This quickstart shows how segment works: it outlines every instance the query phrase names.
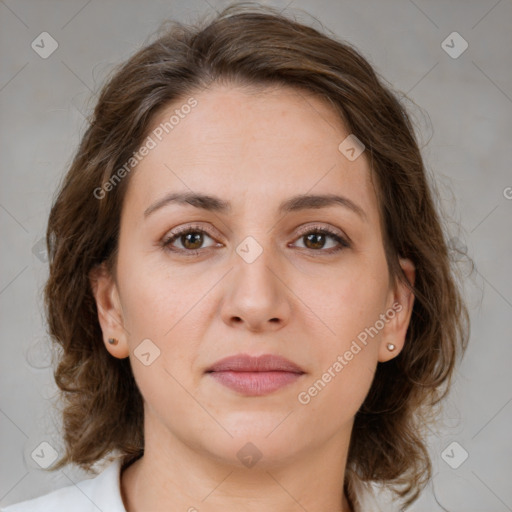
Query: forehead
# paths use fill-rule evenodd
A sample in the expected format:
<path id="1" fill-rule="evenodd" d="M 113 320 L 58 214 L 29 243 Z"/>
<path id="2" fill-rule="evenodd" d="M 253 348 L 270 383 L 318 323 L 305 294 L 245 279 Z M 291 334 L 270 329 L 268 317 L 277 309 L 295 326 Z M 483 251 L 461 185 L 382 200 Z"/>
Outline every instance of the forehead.
<path id="1" fill-rule="evenodd" d="M 240 87 L 215 85 L 211 88 L 174 102 L 161 109 L 154 118 L 148 134 L 154 141 L 154 146 L 140 162 L 133 172 L 125 201 L 142 211 L 153 201 L 166 193 L 179 191 L 196 192 L 226 197 L 238 211 L 260 200 L 270 209 L 288 196 L 311 193 L 320 194 L 341 193 L 360 205 L 370 217 L 377 215 L 375 195 L 369 178 L 369 167 L 365 153 L 352 162 L 337 149 L 341 142 L 350 134 L 332 105 L 313 94 L 287 87 L 246 90 Z M 191 104 L 190 97 L 196 102 L 193 108 L 183 106 Z"/>

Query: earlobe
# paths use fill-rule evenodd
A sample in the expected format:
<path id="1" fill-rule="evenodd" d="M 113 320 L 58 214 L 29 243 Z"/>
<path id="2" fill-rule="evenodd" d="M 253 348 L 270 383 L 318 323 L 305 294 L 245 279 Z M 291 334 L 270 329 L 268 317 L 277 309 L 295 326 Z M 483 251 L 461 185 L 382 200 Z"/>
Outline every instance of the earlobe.
<path id="1" fill-rule="evenodd" d="M 129 356 L 129 350 L 121 305 L 117 286 L 113 277 L 107 268 L 105 262 L 91 269 L 89 275 L 89 279 L 93 295 L 96 303 L 98 314 L 98 320 L 100 324 L 103 335 L 103 340 L 107 350 L 113 356 L 117 358 L 124 358 Z M 118 341 L 116 343 L 111 343 L 112 338 Z"/>
<path id="2" fill-rule="evenodd" d="M 397 356 L 403 348 L 414 304 L 414 294 L 407 284 L 397 279 L 395 285 L 391 291 L 389 305 L 386 315 L 389 320 L 384 329 L 381 339 L 378 358 L 379 362 L 385 362 Z M 411 287 L 414 285 L 416 274 L 415 266 L 410 259 L 399 258 L 400 265 Z"/>

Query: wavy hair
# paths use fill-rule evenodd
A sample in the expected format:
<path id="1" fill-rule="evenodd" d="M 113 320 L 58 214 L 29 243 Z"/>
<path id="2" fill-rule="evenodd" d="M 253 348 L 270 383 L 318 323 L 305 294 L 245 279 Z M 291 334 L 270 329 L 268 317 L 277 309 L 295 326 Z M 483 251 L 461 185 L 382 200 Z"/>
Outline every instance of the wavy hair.
<path id="1" fill-rule="evenodd" d="M 217 15 L 186 26 L 173 20 L 164 24 L 153 40 L 114 70 L 101 91 L 87 129 L 51 208 L 47 231 L 49 275 L 44 292 L 49 332 L 59 353 L 54 375 L 62 408 L 63 434 L 66 451 L 50 471 L 72 462 L 87 470 L 114 450 L 122 454 L 125 465 L 144 454 L 143 401 L 132 373 L 129 358 L 116 359 L 105 350 L 96 305 L 88 277 L 93 268 L 105 261 L 115 269 L 121 210 L 129 175 L 99 199 L 97 194 L 141 145 L 157 115 L 165 106 L 219 82 L 257 88 L 283 86 L 311 92 L 331 104 L 350 133 L 355 134 L 364 143 L 378 200 L 384 245 L 390 276 L 405 283 L 416 296 L 404 348 L 398 356 L 385 364 L 379 363 L 371 388 L 355 418 L 348 456 L 344 488 L 352 500 L 354 480 L 387 484 L 405 504 L 413 503 L 431 476 L 431 463 L 421 427 L 429 419 L 435 406 L 447 393 L 456 363 L 466 348 L 469 332 L 469 316 L 450 256 L 450 250 L 413 127 L 404 104 L 355 47 L 269 8 L 246 3 L 230 6 Z M 410 258 L 417 269 L 414 286 L 409 285 L 397 258 Z"/>

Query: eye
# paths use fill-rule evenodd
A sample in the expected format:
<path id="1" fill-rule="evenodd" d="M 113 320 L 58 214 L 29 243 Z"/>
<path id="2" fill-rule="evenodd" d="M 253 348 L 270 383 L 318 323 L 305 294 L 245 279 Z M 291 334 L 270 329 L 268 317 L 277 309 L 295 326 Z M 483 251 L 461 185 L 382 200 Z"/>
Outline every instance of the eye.
<path id="1" fill-rule="evenodd" d="M 304 240 L 304 248 L 312 251 L 330 254 L 335 253 L 345 248 L 349 248 L 350 246 L 349 242 L 342 236 L 338 232 L 326 227 L 308 227 L 301 232 L 298 240 Z M 334 246 L 325 249 L 326 242 L 329 238 L 334 242 Z"/>
<path id="2" fill-rule="evenodd" d="M 187 256 L 193 256 L 199 254 L 202 250 L 217 246 L 218 248 L 223 244 L 214 243 L 204 247 L 205 237 L 213 240 L 207 231 L 203 228 L 199 226 L 188 226 L 188 227 L 177 229 L 164 238 L 161 244 L 164 248 L 170 251 L 183 254 Z M 314 227 L 308 226 L 300 230 L 298 240 L 304 240 L 304 244 L 303 248 L 310 251 L 325 254 L 332 254 L 350 247 L 350 243 L 339 233 L 327 227 Z M 326 243 L 329 239 L 335 244 L 330 247 L 325 248 Z M 175 245 L 176 241 L 181 247 Z"/>
<path id="3" fill-rule="evenodd" d="M 205 237 L 212 239 L 208 233 L 202 228 L 198 226 L 190 226 L 183 229 L 179 229 L 172 233 L 162 241 L 162 245 L 170 251 L 184 253 L 187 255 L 195 255 L 199 253 L 199 250 L 204 248 L 203 245 Z M 173 246 L 174 242 L 180 243 L 182 247 L 177 247 Z M 205 248 L 213 247 L 216 244 L 213 244 Z"/>

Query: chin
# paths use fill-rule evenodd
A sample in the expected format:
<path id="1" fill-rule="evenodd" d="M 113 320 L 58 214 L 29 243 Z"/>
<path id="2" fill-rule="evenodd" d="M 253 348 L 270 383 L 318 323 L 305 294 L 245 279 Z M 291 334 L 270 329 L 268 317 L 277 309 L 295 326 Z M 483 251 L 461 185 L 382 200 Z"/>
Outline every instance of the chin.
<path id="1" fill-rule="evenodd" d="M 233 439 L 221 446 L 210 444 L 205 447 L 216 462 L 241 469 L 245 468 L 250 469 L 269 470 L 274 469 L 284 464 L 289 464 L 299 453 L 297 443 L 293 444 L 283 444 L 282 439 L 278 442 L 271 442 L 263 437 L 261 438 Z"/>
<path id="2" fill-rule="evenodd" d="M 232 437 L 219 427 L 215 432 L 208 430 L 207 434 L 202 433 L 203 438 L 199 441 L 202 450 L 206 451 L 219 462 L 228 465 L 251 468 L 256 465 L 260 469 L 270 469 L 293 459 L 309 445 L 300 428 L 291 422 L 285 426 L 287 420 L 283 421 L 287 413 L 280 416 L 279 421 L 275 421 L 273 416 L 265 420 L 260 416 L 258 420 L 250 418 L 253 415 L 247 415 L 245 419 L 234 423 L 223 421 L 223 426 L 231 433 Z M 290 427 L 297 429 L 294 433 L 290 431 Z"/>

